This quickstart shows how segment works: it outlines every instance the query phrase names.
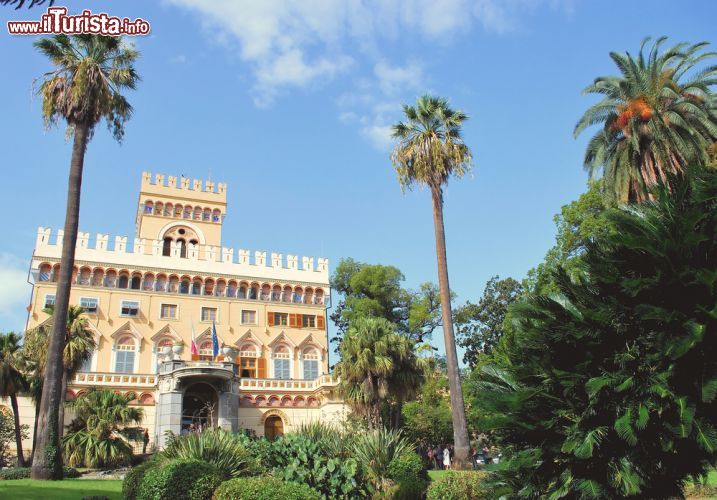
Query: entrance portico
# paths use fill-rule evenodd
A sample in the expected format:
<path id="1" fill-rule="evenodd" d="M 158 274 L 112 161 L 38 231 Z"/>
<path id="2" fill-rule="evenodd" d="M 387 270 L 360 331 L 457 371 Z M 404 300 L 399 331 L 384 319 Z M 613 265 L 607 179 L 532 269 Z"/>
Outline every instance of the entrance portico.
<path id="1" fill-rule="evenodd" d="M 229 362 L 189 361 L 174 360 L 161 363 L 158 380 L 155 442 L 163 449 L 166 440 L 165 433 L 169 431 L 178 435 L 188 431 L 190 427 L 217 426 L 229 431 L 236 432 L 238 428 L 239 394 L 239 379 L 236 372 L 236 364 Z"/>

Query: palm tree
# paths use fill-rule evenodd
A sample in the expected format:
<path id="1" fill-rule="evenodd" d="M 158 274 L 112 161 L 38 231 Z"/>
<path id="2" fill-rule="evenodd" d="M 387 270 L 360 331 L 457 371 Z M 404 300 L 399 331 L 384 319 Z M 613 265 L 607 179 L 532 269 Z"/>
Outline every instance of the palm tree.
<path id="1" fill-rule="evenodd" d="M 134 435 L 137 428 L 128 426 L 140 423 L 143 417 L 143 409 L 128 406 L 135 396 L 117 394 L 109 390 L 93 390 L 68 403 L 68 406 L 74 409 L 77 416 L 70 425 L 68 434 L 63 440 L 63 445 L 70 466 L 84 465 L 88 467 L 99 467 L 124 463 L 132 457 L 132 447 L 119 435 Z"/>
<path id="2" fill-rule="evenodd" d="M 415 392 L 422 382 L 422 373 L 413 350 L 413 341 L 406 337 L 396 333 L 394 325 L 384 318 L 360 317 L 352 320 L 340 346 L 341 360 L 336 366 L 336 372 L 341 381 L 340 390 L 351 406 L 365 417 L 370 428 L 378 427 L 381 422 L 380 410 L 382 402 L 392 397 L 400 402 Z"/>
<path id="3" fill-rule="evenodd" d="M 94 35 L 58 35 L 38 40 L 35 45 L 56 67 L 46 75 L 38 93 L 43 97 L 43 118 L 48 126 L 60 119 L 67 121 L 68 131 L 74 138 L 70 170 L 62 252 L 55 307 L 58 317 L 67 317 L 70 289 L 78 227 L 81 185 L 85 151 L 95 127 L 101 119 L 105 119 L 114 137 L 120 142 L 124 133 L 124 122 L 131 117 L 132 107 L 120 91 L 134 88 L 139 79 L 133 65 L 139 54 L 117 37 L 106 37 Z M 62 479 L 62 467 L 58 424 L 58 413 L 64 397 L 62 390 L 64 341 L 66 333 L 63 323 L 55 322 L 48 347 L 48 357 L 41 401 L 38 427 L 47 429 L 39 436 L 33 458 L 32 478 L 37 479 Z"/>
<path id="4" fill-rule="evenodd" d="M 91 359 L 92 353 L 96 349 L 96 344 L 92 332 L 88 327 L 88 319 L 83 308 L 78 305 L 70 305 L 68 311 L 64 352 L 62 386 L 63 394 L 66 394 L 68 383 L 87 360 Z M 29 384 L 29 393 L 35 403 L 37 425 L 39 406 L 43 386 L 44 370 L 47 361 L 48 333 L 52 330 L 54 315 L 54 307 L 48 307 L 43 311 L 52 316 L 49 320 L 41 325 L 27 332 L 25 337 L 24 348 L 27 368 L 26 372 Z M 61 438 L 64 430 L 64 405 L 61 405 L 58 412 L 59 432 Z"/>
<path id="5" fill-rule="evenodd" d="M 464 113 L 450 108 L 447 99 L 425 95 L 417 99 L 416 106 L 404 105 L 405 122 L 400 122 L 393 126 L 393 137 L 399 140 L 391 156 L 402 189 L 411 188 L 415 183 L 430 188 L 432 199 L 442 317 L 453 420 L 456 466 L 461 467 L 467 466 L 469 446 L 464 404 L 458 364 L 451 308 L 451 298 L 448 275 L 443 215 L 443 187 L 451 176 L 462 177 L 471 167 L 471 152 L 461 138 L 461 126 L 468 116 Z"/>
<path id="6" fill-rule="evenodd" d="M 717 54 L 702 51 L 708 44 L 704 42 L 692 45 L 683 42 L 663 51 L 661 47 L 667 37 L 661 37 L 653 44 L 648 55 L 643 52 L 650 38 L 643 40 L 637 59 L 628 53 L 622 54 L 611 52 L 610 56 L 620 70 L 621 76 L 600 77 L 582 93 L 603 95 L 603 99 L 589 108 L 578 122 L 573 133 L 576 137 L 588 127 L 601 123 L 602 127 L 590 140 L 584 158 L 585 167 L 593 177 L 599 171 L 603 172 L 607 194 L 619 201 L 641 201 L 647 198 L 649 188 L 659 182 L 666 183 L 669 174 L 682 173 L 687 166 L 694 163 L 707 164 L 709 160 L 707 149 L 717 138 L 717 101 L 710 91 L 717 82 L 717 65 L 702 70 L 696 69 L 697 64 Z"/>
<path id="7" fill-rule="evenodd" d="M 22 363 L 20 346 L 21 340 L 21 336 L 13 332 L 0 334 L 0 396 L 10 398 L 14 419 L 15 435 L 17 454 L 17 461 L 18 467 L 25 467 L 22 445 L 22 441 L 19 412 L 17 400 L 17 395 L 27 387 L 27 383 L 20 368 Z"/>

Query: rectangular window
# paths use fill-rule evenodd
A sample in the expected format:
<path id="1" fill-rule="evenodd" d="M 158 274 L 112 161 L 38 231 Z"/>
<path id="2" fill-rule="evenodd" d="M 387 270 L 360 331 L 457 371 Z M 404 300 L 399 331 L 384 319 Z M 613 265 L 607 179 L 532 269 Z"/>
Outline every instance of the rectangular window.
<path id="1" fill-rule="evenodd" d="M 274 322 L 275 326 L 288 326 L 288 314 L 286 313 L 280 313 L 276 312 L 278 313 L 274 313 Z"/>
<path id="2" fill-rule="evenodd" d="M 120 315 L 127 317 L 137 317 L 139 313 L 139 302 L 135 301 L 123 300 L 121 303 L 121 308 Z"/>
<path id="3" fill-rule="evenodd" d="M 241 315 L 241 323 L 244 324 L 251 324 L 253 325 L 257 323 L 256 318 L 256 311 L 250 310 L 242 310 Z"/>
<path id="4" fill-rule="evenodd" d="M 54 307 L 56 299 L 56 296 L 53 294 L 46 294 L 43 308 Z"/>
<path id="5" fill-rule="evenodd" d="M 93 315 L 97 314 L 98 310 L 99 299 L 92 297 L 80 297 L 80 306 L 84 309 L 87 314 Z"/>
<path id="6" fill-rule="evenodd" d="M 160 319 L 177 319 L 177 312 L 178 306 L 175 304 L 161 304 Z"/>
<path id="7" fill-rule="evenodd" d="M 290 379 L 290 359 L 274 359 L 274 379 Z"/>
<path id="8" fill-rule="evenodd" d="M 79 372 L 85 373 L 93 371 L 91 370 L 92 364 L 92 355 L 91 355 L 86 359 L 84 360 L 80 368 L 79 367 Z"/>
<path id="9" fill-rule="evenodd" d="M 134 367 L 135 352 L 127 350 L 116 350 L 115 373 L 133 373 Z"/>
<path id="10" fill-rule="evenodd" d="M 201 321 L 206 322 L 213 322 L 217 321 L 217 308 L 206 307 L 202 307 L 201 312 Z"/>
<path id="11" fill-rule="evenodd" d="M 319 377 L 318 370 L 318 360 L 303 360 L 303 378 L 309 380 L 314 380 Z"/>
<path id="12" fill-rule="evenodd" d="M 315 328 L 316 326 L 316 316 L 312 315 L 303 315 L 302 322 L 302 327 L 307 328 Z"/>

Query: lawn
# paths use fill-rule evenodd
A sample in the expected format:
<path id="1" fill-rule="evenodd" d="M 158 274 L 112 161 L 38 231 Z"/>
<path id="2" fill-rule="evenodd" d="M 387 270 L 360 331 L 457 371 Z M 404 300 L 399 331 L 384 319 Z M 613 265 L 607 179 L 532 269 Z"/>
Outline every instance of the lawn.
<path id="1" fill-rule="evenodd" d="M 111 500 L 121 500 L 121 494 L 122 480 L 94 480 L 68 479 L 61 481 L 40 481 L 28 479 L 20 480 L 12 480 L 0 481 L 0 498 L 6 498 L 16 500 L 35 500 L 41 498 L 50 498 L 54 500 L 79 500 L 86 496 L 106 496 Z"/>

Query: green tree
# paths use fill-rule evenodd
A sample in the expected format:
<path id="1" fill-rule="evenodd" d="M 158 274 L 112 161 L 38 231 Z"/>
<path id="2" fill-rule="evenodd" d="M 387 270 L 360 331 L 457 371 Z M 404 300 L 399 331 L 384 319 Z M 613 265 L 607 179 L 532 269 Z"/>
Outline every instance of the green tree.
<path id="1" fill-rule="evenodd" d="M 578 278 L 581 271 L 580 257 L 588 244 L 608 235 L 614 232 L 609 220 L 605 215 L 609 209 L 615 206 L 602 192 L 603 180 L 589 182 L 587 191 L 576 200 L 562 207 L 561 212 L 553 217 L 557 230 L 555 245 L 548 251 L 543 262 L 529 271 L 526 279 L 523 284 L 524 288 L 531 292 L 546 293 L 557 291 L 552 279 L 557 268 L 561 267 L 574 279 Z"/>
<path id="2" fill-rule="evenodd" d="M 424 449 L 430 446 L 443 445 L 451 442 L 453 434 L 452 419 L 448 386 L 448 380 L 443 370 L 435 369 L 429 371 L 415 401 L 405 403 L 402 410 L 403 420 L 403 430 L 407 437 Z"/>
<path id="3" fill-rule="evenodd" d="M 66 404 L 75 411 L 76 416 L 69 426 L 68 434 L 63 438 L 63 446 L 69 465 L 76 466 L 99 467 L 127 463 L 132 455 L 132 448 L 121 435 L 137 437 L 139 429 L 132 424 L 140 424 L 143 417 L 143 409 L 128 406 L 135 396 L 117 394 L 110 390 L 93 390 Z"/>
<path id="4" fill-rule="evenodd" d="M 20 420 L 17 398 L 18 394 L 27 389 L 27 382 L 22 371 L 21 346 L 21 336 L 13 332 L 0 333 L 0 396 L 9 398 L 11 403 L 14 419 L 14 425 L 18 467 L 25 467 L 22 445 L 22 431 Z"/>
<path id="5" fill-rule="evenodd" d="M 96 35 L 57 35 L 35 41 L 35 47 L 53 63 L 55 69 L 45 74 L 39 92 L 43 100 L 42 113 L 47 127 L 61 119 L 67 123 L 67 133 L 74 137 L 68 184 L 67 201 L 60 268 L 56 292 L 56 313 L 63 318 L 67 315 L 78 228 L 81 186 L 85 152 L 97 124 L 104 119 L 114 137 L 120 142 L 124 133 L 124 123 L 132 115 L 132 107 L 121 92 L 126 89 L 134 89 L 139 79 L 133 65 L 140 54 L 118 37 L 107 37 Z M 62 463 L 58 417 L 64 397 L 62 390 L 65 326 L 61 323 L 55 323 L 50 340 L 41 401 L 38 426 L 46 431 L 38 436 L 33 458 L 32 475 L 33 479 L 62 479 Z"/>
<path id="6" fill-rule="evenodd" d="M 11 445 L 16 445 L 16 431 L 14 415 L 11 415 L 9 411 L 4 407 L 0 412 L 0 468 L 8 467 L 11 466 L 9 452 Z M 21 439 L 28 439 L 28 427 L 25 423 L 20 426 Z"/>
<path id="7" fill-rule="evenodd" d="M 343 296 L 330 316 L 338 328 L 338 334 L 332 341 L 339 343 L 352 319 L 365 316 L 384 318 L 393 324 L 399 332 L 406 335 L 419 342 L 430 335 L 435 328 L 440 325 L 440 301 L 437 287 L 431 283 L 423 283 L 418 291 L 406 290 L 401 284 L 405 278 L 399 269 L 393 266 L 362 263 L 349 258 L 340 261 L 331 278 L 332 289 Z"/>
<path id="8" fill-rule="evenodd" d="M 598 124 L 603 126 L 589 141 L 584 160 L 585 166 L 592 176 L 602 170 L 605 181 L 606 193 L 621 202 L 645 200 L 649 189 L 660 181 L 665 183 L 669 175 L 681 172 L 690 164 L 707 164 L 707 147 L 717 140 L 717 103 L 710 90 L 717 82 L 717 66 L 697 68 L 699 63 L 717 54 L 703 51 L 708 44 L 704 42 L 692 45 L 681 43 L 661 51 L 667 37 L 661 37 L 652 46 L 648 54 L 644 49 L 650 38 L 643 40 L 637 58 L 629 54 L 609 53 L 621 73 L 617 76 L 600 77 L 584 90 L 584 94 L 599 94 L 604 98 L 589 108 L 577 123 L 574 133 L 576 137 L 588 127 Z"/>
<path id="9" fill-rule="evenodd" d="M 502 336 L 506 327 L 505 321 L 509 306 L 517 300 L 524 293 L 523 285 L 513 278 L 499 279 L 499 276 L 494 276 L 487 282 L 483 295 L 477 304 L 468 301 L 465 305 L 456 309 L 454 321 L 457 327 L 458 344 L 465 349 L 464 362 L 471 368 L 475 366 L 481 353 L 489 354 Z"/>
<path id="10" fill-rule="evenodd" d="M 468 466 L 469 445 L 460 375 L 458 366 L 451 308 L 451 296 L 448 275 L 443 210 L 443 188 L 451 176 L 459 178 L 471 168 L 471 152 L 461 138 L 461 127 L 468 117 L 465 113 L 450 108 L 446 99 L 426 95 L 418 98 L 416 106 L 404 105 L 405 122 L 400 122 L 393 126 L 393 137 L 398 140 L 391 157 L 402 189 L 410 188 L 416 184 L 427 187 L 431 190 L 435 235 L 437 262 L 443 326 L 453 418 L 455 457 L 456 465 L 460 468 Z"/>
<path id="11" fill-rule="evenodd" d="M 483 424 L 514 450 L 499 476 L 500 483 L 512 485 L 514 495 L 562 498 L 682 498 L 682 486 L 689 477 L 704 476 L 717 460 L 717 358 L 717 316 L 717 172 L 691 167 L 685 176 L 654 192 L 654 201 L 613 211 L 608 215 L 615 231 L 588 244 L 581 261 L 586 269 L 579 280 L 572 279 L 559 267 L 554 278 L 558 293 L 532 296 L 513 307 L 515 331 L 503 339 L 494 351 L 494 363 L 483 365 L 474 401 L 484 416 Z"/>
<path id="12" fill-rule="evenodd" d="M 384 318 L 365 317 L 353 319 L 340 346 L 341 361 L 336 365 L 335 372 L 341 380 L 339 388 L 346 401 L 353 407 L 355 411 L 364 417 L 370 428 L 381 426 L 381 404 L 391 399 L 399 403 L 399 413 L 401 404 L 412 397 L 419 388 L 423 378 L 423 369 L 414 352 L 415 343 L 411 339 L 396 333 L 394 325 Z"/>

